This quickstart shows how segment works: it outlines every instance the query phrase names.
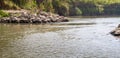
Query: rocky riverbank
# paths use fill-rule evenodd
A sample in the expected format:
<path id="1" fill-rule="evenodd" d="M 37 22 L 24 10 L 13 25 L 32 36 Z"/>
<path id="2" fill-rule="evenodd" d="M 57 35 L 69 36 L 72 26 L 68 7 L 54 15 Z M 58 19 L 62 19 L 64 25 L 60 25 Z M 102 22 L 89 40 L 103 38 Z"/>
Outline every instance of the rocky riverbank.
<path id="1" fill-rule="evenodd" d="M 34 14 L 32 14 L 27 12 L 23 12 L 21 13 L 20 13 L 16 16 L 13 15 L 13 14 L 9 17 L 0 18 L 0 23 L 41 23 L 39 24 L 48 23 L 61 22 L 68 22 L 68 19 L 66 17 L 57 15 L 58 14 L 54 14 L 45 12 L 41 12 Z"/>
<path id="2" fill-rule="evenodd" d="M 111 32 L 110 33 L 115 36 L 120 36 L 120 23 L 117 28 Z"/>

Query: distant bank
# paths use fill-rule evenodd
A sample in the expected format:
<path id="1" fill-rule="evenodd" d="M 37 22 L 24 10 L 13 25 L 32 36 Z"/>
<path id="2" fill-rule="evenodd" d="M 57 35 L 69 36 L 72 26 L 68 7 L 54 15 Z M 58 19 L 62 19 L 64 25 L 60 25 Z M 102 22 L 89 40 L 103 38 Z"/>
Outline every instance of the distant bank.
<path id="1" fill-rule="evenodd" d="M 24 9 L 31 10 L 33 11 L 37 9 L 47 12 L 50 12 L 58 14 L 64 16 L 78 16 L 82 15 L 83 16 L 92 16 L 107 15 L 120 15 L 120 0 L 0 0 L 0 9 L 7 10 L 11 10 L 11 9 L 15 10 Z"/>

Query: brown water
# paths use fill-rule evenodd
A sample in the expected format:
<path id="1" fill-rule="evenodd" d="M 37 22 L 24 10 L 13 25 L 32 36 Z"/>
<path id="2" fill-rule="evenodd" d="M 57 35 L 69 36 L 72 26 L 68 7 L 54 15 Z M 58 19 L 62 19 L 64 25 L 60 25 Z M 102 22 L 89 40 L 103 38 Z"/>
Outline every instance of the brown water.
<path id="1" fill-rule="evenodd" d="M 71 22 L 61 23 L 60 23 L 41 25 L 23 24 L 0 24 L 0 58 L 120 58 L 120 39 L 109 34 L 109 32 L 115 28 L 120 22 L 120 17 L 109 17 L 107 18 L 73 18 L 69 21 Z"/>

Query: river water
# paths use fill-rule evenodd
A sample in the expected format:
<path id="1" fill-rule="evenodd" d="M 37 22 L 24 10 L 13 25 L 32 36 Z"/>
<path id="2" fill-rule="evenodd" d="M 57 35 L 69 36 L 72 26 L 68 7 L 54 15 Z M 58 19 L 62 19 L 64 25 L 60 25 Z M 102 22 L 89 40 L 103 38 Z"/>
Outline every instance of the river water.
<path id="1" fill-rule="evenodd" d="M 0 58 L 120 58 L 120 39 L 119 37 L 115 37 L 108 33 L 111 31 L 120 23 L 120 17 L 101 17 L 85 18 L 81 18 L 77 17 L 79 18 L 72 18 L 71 17 L 70 22 L 62 23 L 46 24 L 42 25 L 36 24 L 0 24 Z"/>

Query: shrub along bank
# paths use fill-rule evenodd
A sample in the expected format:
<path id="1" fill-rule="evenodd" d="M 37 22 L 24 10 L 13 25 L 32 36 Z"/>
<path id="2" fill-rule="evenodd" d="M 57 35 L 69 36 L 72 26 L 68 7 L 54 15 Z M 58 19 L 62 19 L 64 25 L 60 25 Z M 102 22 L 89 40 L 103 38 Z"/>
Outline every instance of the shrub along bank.
<path id="1" fill-rule="evenodd" d="M 0 8 L 3 9 L 24 9 L 31 10 L 33 11 L 37 9 L 37 10 L 49 12 L 56 13 L 60 15 L 69 16 L 77 16 L 81 15 L 88 16 L 105 15 L 120 15 L 120 0 L 0 0 Z"/>

